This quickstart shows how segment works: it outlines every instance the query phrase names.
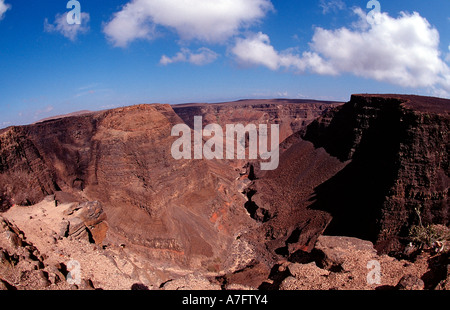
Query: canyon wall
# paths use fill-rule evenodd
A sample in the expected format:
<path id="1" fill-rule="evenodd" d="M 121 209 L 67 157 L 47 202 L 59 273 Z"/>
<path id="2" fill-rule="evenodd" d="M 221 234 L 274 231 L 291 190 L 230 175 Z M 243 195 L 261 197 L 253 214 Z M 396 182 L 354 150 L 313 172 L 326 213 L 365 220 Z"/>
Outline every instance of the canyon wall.
<path id="1" fill-rule="evenodd" d="M 171 136 L 172 126 L 183 122 L 173 111 L 169 105 L 158 105 L 154 104 L 129 107 L 46 121 L 28 126 L 8 128 L 1 133 L 1 176 L 2 210 L 6 210 L 14 204 L 21 205 L 35 204 L 48 195 L 61 190 L 72 194 L 80 201 L 102 201 L 109 228 L 105 243 L 125 244 L 152 259 L 174 263 L 186 266 L 208 265 L 208 261 L 220 261 L 232 240 L 234 232 L 245 223 L 245 210 L 241 207 L 244 202 L 241 194 L 226 194 L 226 189 L 232 186 L 234 170 L 219 162 L 176 160 L 171 157 L 170 149 L 176 138 Z M 231 217 L 236 226 L 231 226 L 221 219 Z"/>
<path id="2" fill-rule="evenodd" d="M 261 234 L 265 234 L 268 248 L 286 255 L 293 255 L 297 249 L 311 250 L 318 235 L 322 233 L 357 237 L 374 242 L 378 250 L 385 253 L 400 253 L 408 239 L 408 234 L 411 226 L 418 223 L 417 209 L 424 224 L 438 224 L 449 225 L 448 202 L 449 169 L 448 154 L 449 145 L 448 138 L 450 101 L 445 99 L 400 95 L 353 95 L 350 102 L 326 112 L 309 125 L 287 139 L 281 146 L 282 152 L 279 170 L 268 172 L 252 185 L 252 201 L 272 215 L 273 219 L 264 224 Z"/>
<path id="3" fill-rule="evenodd" d="M 242 100 L 234 102 L 209 104 L 188 104 L 174 105 L 173 109 L 184 121 L 188 125 L 193 129 L 194 116 L 203 116 L 203 125 L 214 123 L 221 125 L 224 129 L 226 124 L 236 124 L 241 123 L 245 125 L 250 123 L 257 124 L 280 124 L 280 142 L 301 129 L 304 126 L 310 123 L 325 111 L 342 104 L 341 102 L 306 100 L 273 99 L 271 100 Z"/>
<path id="4" fill-rule="evenodd" d="M 280 259 L 301 260 L 302 253 L 310 252 L 321 234 L 344 235 L 372 241 L 380 251 L 385 253 L 402 251 L 410 227 L 418 221 L 416 210 L 420 210 L 423 222 L 449 225 L 448 204 L 448 186 L 449 174 L 448 157 L 449 99 L 393 95 L 354 95 L 347 104 L 280 100 L 248 100 L 223 104 L 140 105 L 47 120 L 33 125 L 7 128 L 0 131 L 0 213 L 16 205 L 31 205 L 56 192 L 70 193 L 76 202 L 99 201 L 103 207 L 107 231 L 102 246 L 123 245 L 156 263 L 206 271 L 236 271 L 250 264 L 265 271 Z M 193 116 L 203 116 L 203 124 L 216 123 L 222 126 L 231 123 L 280 124 L 280 166 L 274 171 L 259 171 L 257 162 L 245 160 L 175 160 L 171 155 L 171 145 L 178 137 L 171 137 L 172 126 L 184 123 L 193 126 Z"/>
<path id="5" fill-rule="evenodd" d="M 6 128 L 0 132 L 0 189 L 1 207 L 3 212 L 15 205 L 30 205 L 38 203 L 48 195 L 62 191 L 69 194 L 77 201 L 101 201 L 107 218 L 108 230 L 103 244 L 122 244 L 161 264 L 174 264 L 186 267 L 220 270 L 234 268 L 244 242 L 235 238 L 243 231 L 258 225 L 248 214 L 245 207 L 246 199 L 242 192 L 248 182 L 245 161 L 174 160 L 171 154 L 172 143 L 179 137 L 171 137 L 171 130 L 175 124 L 189 123 L 197 114 L 204 117 L 204 122 L 213 121 L 222 124 L 244 121 L 256 123 L 274 121 L 280 124 L 287 136 L 329 108 L 328 103 L 303 104 L 263 101 L 214 105 L 201 105 L 196 108 L 155 104 L 135 106 L 49 119 L 32 125 Z M 231 248 L 238 249 L 235 256 L 230 254 Z"/>

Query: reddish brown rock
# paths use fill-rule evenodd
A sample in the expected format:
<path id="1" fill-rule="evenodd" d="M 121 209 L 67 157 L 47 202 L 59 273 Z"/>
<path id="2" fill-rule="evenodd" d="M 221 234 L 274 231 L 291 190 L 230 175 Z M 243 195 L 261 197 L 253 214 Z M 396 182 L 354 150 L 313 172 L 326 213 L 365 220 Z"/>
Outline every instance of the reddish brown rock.
<path id="1" fill-rule="evenodd" d="M 354 95 L 349 103 L 322 117 L 309 126 L 303 137 L 314 143 L 315 147 L 322 147 L 330 154 L 349 164 L 336 175 L 316 189 L 317 199 L 313 207 L 332 213 L 333 219 L 327 232 L 339 235 L 348 235 L 370 240 L 376 243 L 377 249 L 386 252 L 402 250 L 398 238 L 407 237 L 410 226 L 418 221 L 414 209 L 419 208 L 426 224 L 438 224 L 449 225 L 448 189 L 449 183 L 448 141 L 450 100 L 426 97 L 399 95 Z"/>
<path id="2" fill-rule="evenodd" d="M 29 205 L 37 203 L 42 200 L 45 196 L 51 194 L 58 189 L 52 169 L 45 160 L 42 154 L 35 143 L 29 138 L 25 127 L 11 127 L 6 129 L 0 130 L 0 212 L 5 211 L 14 204 L 25 205 Z"/>
<path id="3" fill-rule="evenodd" d="M 215 105 L 197 104 L 172 107 L 168 105 L 141 105 L 47 120 L 33 125 L 9 128 L 0 131 L 0 212 L 16 204 L 33 204 L 56 192 L 67 192 L 76 203 L 67 215 L 67 222 L 61 219 L 61 230 L 68 229 L 75 235 L 88 229 L 96 243 L 121 247 L 142 254 L 152 262 L 233 276 L 237 285 L 245 285 L 234 272 L 249 269 L 253 264 L 252 285 L 267 276 L 267 271 L 280 261 L 293 260 L 313 249 L 319 236 L 325 233 L 358 237 L 376 243 L 377 248 L 386 252 L 397 251 L 410 226 L 417 220 L 414 209 L 420 207 L 424 223 L 448 225 L 448 154 L 449 100 L 411 96 L 383 95 L 356 95 L 345 105 L 318 102 L 310 103 L 281 100 L 263 101 L 245 101 Z M 195 115 L 202 115 L 204 123 L 279 123 L 281 128 L 280 164 L 277 170 L 264 172 L 259 171 L 257 162 L 239 161 L 175 160 L 170 154 L 171 145 L 178 137 L 171 137 L 171 127 L 184 121 L 190 126 Z M 102 213 L 98 207 L 78 209 L 78 202 L 97 201 L 102 205 Z"/>
<path id="4" fill-rule="evenodd" d="M 396 289 L 401 290 L 423 290 L 424 288 L 424 283 L 421 279 L 416 276 L 408 274 L 402 277 L 396 287 Z"/>
<path id="5" fill-rule="evenodd" d="M 153 259 L 185 265 L 191 264 L 209 266 L 207 261 L 226 256 L 227 248 L 234 241 L 233 236 L 242 226 L 251 226 L 252 220 L 245 215 L 244 199 L 240 193 L 228 190 L 234 186 L 237 172 L 224 162 L 176 160 L 171 157 L 171 146 L 176 138 L 171 136 L 172 126 L 183 122 L 168 105 L 141 105 L 130 107 L 50 120 L 24 127 L 15 127 L 1 133 L 1 174 L 2 204 L 7 208 L 14 202 L 21 204 L 37 202 L 49 194 L 61 190 L 70 194 L 80 201 L 100 201 L 108 222 L 87 223 L 77 215 L 69 225 L 69 234 L 84 234 L 86 226 L 96 242 L 124 244 Z M 97 222 L 96 211 L 86 217 L 89 221 L 92 215 Z"/>
<path id="6" fill-rule="evenodd" d="M 412 96 L 388 95 L 354 95 L 350 102 L 327 112 L 298 133 L 285 140 L 281 146 L 280 167 L 275 171 L 269 171 L 252 185 L 252 202 L 272 214 L 272 218 L 260 228 L 260 240 L 264 236 L 269 249 L 285 256 L 299 250 L 310 251 L 316 239 L 325 230 L 326 234 L 353 236 L 375 242 L 378 250 L 395 253 L 402 250 L 400 240 L 408 236 L 409 227 L 418 221 L 414 209 L 420 207 L 425 223 L 449 225 L 448 200 L 449 169 L 448 156 L 448 140 L 450 100 Z"/>
<path id="7" fill-rule="evenodd" d="M 242 100 L 234 102 L 207 104 L 198 103 L 173 105 L 173 109 L 183 120 L 187 124 L 192 128 L 194 124 L 194 116 L 202 116 L 204 125 L 215 123 L 220 124 L 224 129 L 226 124 L 236 124 L 241 123 L 245 125 L 250 123 L 259 124 L 280 124 L 280 142 L 298 131 L 304 126 L 310 123 L 324 112 L 334 107 L 341 105 L 341 102 L 329 101 L 305 100 L 279 99 L 269 99 L 267 100 Z"/>
<path id="8" fill-rule="evenodd" d="M 84 239 L 90 242 L 100 245 L 102 244 L 107 235 L 108 227 L 106 214 L 104 211 L 101 203 L 97 201 L 88 202 L 72 205 L 65 213 L 69 216 L 67 222 L 65 219 L 61 224 L 62 230 L 59 234 L 59 236 L 71 236 L 80 239 Z"/>

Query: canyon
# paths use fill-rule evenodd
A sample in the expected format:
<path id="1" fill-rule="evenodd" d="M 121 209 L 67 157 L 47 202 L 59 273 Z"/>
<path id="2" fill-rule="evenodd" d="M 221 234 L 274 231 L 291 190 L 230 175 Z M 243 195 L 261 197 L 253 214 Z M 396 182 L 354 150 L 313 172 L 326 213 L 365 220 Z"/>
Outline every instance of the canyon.
<path id="1" fill-rule="evenodd" d="M 202 289 L 358 289 L 395 288 L 403 275 L 412 274 L 422 282 L 425 288 L 448 287 L 448 239 L 437 257 L 416 250 L 415 262 L 405 261 L 411 227 L 416 224 L 449 226 L 448 188 L 449 181 L 448 140 L 450 99 L 405 95 L 382 95 L 356 94 L 347 103 L 309 100 L 243 100 L 235 102 L 209 104 L 196 103 L 177 105 L 145 104 L 102 111 L 80 113 L 48 119 L 31 125 L 10 127 L 0 130 L 0 252 L 0 282 L 4 288 L 31 289 L 67 289 L 67 263 L 71 258 L 80 262 L 84 282 L 76 287 L 83 289 L 177 289 L 181 288 Z M 177 138 L 170 134 L 175 125 L 184 124 L 194 129 L 194 116 L 202 116 L 203 126 L 214 123 L 224 127 L 228 124 L 280 125 L 279 167 L 274 170 L 263 171 L 258 160 L 244 159 L 206 160 L 173 159 L 171 147 Z M 383 269 L 383 284 L 366 284 L 366 263 L 372 260 L 380 261 Z"/>

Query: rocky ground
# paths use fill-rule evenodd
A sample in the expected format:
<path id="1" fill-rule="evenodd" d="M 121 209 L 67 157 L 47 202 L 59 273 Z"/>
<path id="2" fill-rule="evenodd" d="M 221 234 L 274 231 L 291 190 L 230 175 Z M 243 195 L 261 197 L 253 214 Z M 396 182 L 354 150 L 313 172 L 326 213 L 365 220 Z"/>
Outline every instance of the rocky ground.
<path id="1" fill-rule="evenodd" d="M 159 290 L 176 290 L 183 289 L 198 290 L 269 289 L 292 290 L 363 290 L 386 289 L 449 289 L 450 282 L 448 270 L 448 251 L 443 253 L 434 253 L 424 252 L 416 256 L 414 260 L 401 260 L 385 255 L 377 255 L 371 242 L 349 237 L 320 236 L 312 252 L 300 254 L 289 261 L 281 261 L 273 267 L 265 279 L 257 278 L 252 280 L 252 275 L 263 275 L 265 268 L 259 265 L 249 267 L 227 275 L 212 272 L 208 273 L 199 273 L 154 264 L 120 246 L 101 246 L 96 244 L 88 230 L 93 227 L 80 225 L 80 220 L 88 207 L 75 203 L 57 204 L 53 196 L 49 196 L 40 203 L 26 207 L 15 206 L 0 217 L 0 289 L 37 290 L 97 289 L 114 290 L 146 289 Z M 80 278 L 76 278 L 78 266 Z"/>
<path id="2" fill-rule="evenodd" d="M 47 199 L 40 203 L 29 207 L 14 207 L 4 214 L 2 219 L 1 246 L 3 252 L 10 258 L 2 262 L 0 279 L 9 286 L 19 289 L 60 289 L 81 288 L 128 289 L 134 284 L 126 274 L 132 267 L 130 262 L 121 259 L 120 251 L 105 250 L 90 242 L 85 238 L 78 238 L 71 236 L 65 237 L 64 232 L 60 231 L 67 217 L 63 213 L 70 208 L 70 204 L 55 207 L 55 201 Z M 71 261 L 80 262 L 82 283 L 71 285 L 66 281 L 69 272 L 68 267 Z M 31 244 L 39 255 L 31 256 L 22 254 L 25 244 Z M 41 278 L 38 283 L 32 278 L 28 281 L 24 280 L 24 276 L 28 274 L 37 274 Z"/>
<path id="3" fill-rule="evenodd" d="M 433 256 L 425 252 L 417 256 L 414 262 L 395 258 L 387 255 L 377 255 L 371 242 L 349 237 L 320 236 L 313 251 L 317 253 L 315 261 L 303 264 L 297 263 L 289 263 L 278 266 L 280 271 L 287 269 L 289 275 L 280 283 L 280 289 L 285 290 L 364 290 L 400 289 L 417 290 L 435 288 L 436 282 L 445 274 L 438 274 L 438 268 L 444 268 L 446 273 L 446 263 L 448 266 L 448 259 L 439 266 L 430 266 Z M 439 288 L 450 289 L 448 279 L 441 282 Z"/>

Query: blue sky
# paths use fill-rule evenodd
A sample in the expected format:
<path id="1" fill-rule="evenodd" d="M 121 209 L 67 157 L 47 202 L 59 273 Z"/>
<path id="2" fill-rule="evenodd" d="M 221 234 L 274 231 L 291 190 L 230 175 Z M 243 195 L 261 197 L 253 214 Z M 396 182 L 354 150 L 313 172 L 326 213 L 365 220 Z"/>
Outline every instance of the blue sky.
<path id="1" fill-rule="evenodd" d="M 68 25 L 65 14 L 69 12 L 66 0 L 0 0 L 0 128 L 12 125 L 28 124 L 49 116 L 84 110 L 97 110 L 141 103 L 219 102 L 247 98 L 308 98 L 347 101 L 352 93 L 402 93 L 450 97 L 450 0 L 407 0 L 395 1 L 379 0 L 381 9 L 371 21 L 365 16 L 375 8 L 367 8 L 368 1 L 319 0 L 315 1 L 273 0 L 81 0 L 81 25 Z"/>

